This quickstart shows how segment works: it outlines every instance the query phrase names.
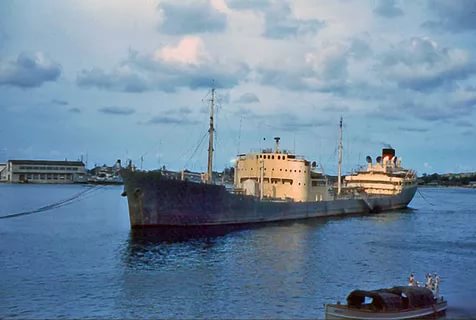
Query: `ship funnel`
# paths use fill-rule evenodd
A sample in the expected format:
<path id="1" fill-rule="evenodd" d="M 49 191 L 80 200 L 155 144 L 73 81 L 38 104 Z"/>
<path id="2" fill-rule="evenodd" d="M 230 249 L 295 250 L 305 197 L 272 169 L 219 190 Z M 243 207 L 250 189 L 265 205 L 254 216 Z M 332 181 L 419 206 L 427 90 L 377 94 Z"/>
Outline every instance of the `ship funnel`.
<path id="1" fill-rule="evenodd" d="M 395 149 L 391 148 L 383 148 L 382 151 L 382 158 L 388 157 L 389 160 L 393 158 L 395 155 Z"/>
<path id="2" fill-rule="evenodd" d="M 279 153 L 279 145 L 280 137 L 274 137 L 275 143 L 276 141 L 275 146 L 275 153 Z"/>
<path id="3" fill-rule="evenodd" d="M 372 163 L 372 158 L 369 156 L 366 157 L 366 162 L 370 164 Z"/>

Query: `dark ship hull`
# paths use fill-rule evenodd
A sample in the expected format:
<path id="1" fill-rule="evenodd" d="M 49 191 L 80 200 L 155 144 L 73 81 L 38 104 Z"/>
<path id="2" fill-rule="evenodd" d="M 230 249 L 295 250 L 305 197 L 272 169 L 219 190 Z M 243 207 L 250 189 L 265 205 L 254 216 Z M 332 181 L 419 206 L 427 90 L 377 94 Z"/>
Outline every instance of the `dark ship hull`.
<path id="1" fill-rule="evenodd" d="M 363 199 L 340 199 L 325 201 L 294 202 L 290 201 L 268 200 L 260 200 L 255 197 L 230 193 L 224 186 L 199 183 L 168 178 L 157 172 L 134 172 L 128 171 L 123 173 L 125 193 L 127 194 L 131 227 L 135 228 L 161 226 L 187 227 L 250 224 L 331 216 L 339 216 L 351 214 L 363 214 L 405 208 L 412 199 L 416 191 L 416 186 L 405 188 L 401 194 L 393 196 L 370 197 Z"/>

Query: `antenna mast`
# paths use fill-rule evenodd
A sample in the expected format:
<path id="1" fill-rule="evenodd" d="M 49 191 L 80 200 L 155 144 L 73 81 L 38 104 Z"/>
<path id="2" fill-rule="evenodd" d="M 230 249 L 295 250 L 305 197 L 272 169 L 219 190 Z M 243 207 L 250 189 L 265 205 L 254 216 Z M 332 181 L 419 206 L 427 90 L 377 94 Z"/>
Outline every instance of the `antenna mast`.
<path id="1" fill-rule="evenodd" d="M 341 116 L 340 120 L 339 129 L 339 136 L 338 155 L 338 180 L 337 185 L 338 183 L 338 189 L 337 194 L 340 195 L 341 193 L 341 185 L 342 165 L 342 155 L 343 151 L 342 138 L 343 133 L 342 132 L 342 127 L 343 119 Z"/>
<path id="2" fill-rule="evenodd" d="M 214 149 L 213 149 L 214 127 L 214 114 L 215 94 L 215 90 L 216 89 L 212 88 L 210 104 L 210 116 L 209 137 L 208 158 L 207 182 L 208 183 L 212 183 L 213 165 L 213 153 Z"/>

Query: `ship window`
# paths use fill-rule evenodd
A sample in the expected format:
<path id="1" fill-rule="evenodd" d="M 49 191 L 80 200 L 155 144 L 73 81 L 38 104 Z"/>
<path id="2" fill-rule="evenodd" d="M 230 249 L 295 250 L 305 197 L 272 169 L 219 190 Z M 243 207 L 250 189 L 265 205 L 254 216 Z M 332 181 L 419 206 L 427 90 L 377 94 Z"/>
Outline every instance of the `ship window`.
<path id="1" fill-rule="evenodd" d="M 274 159 L 274 155 L 273 154 L 272 159 Z"/>
<path id="2" fill-rule="evenodd" d="M 283 156 L 283 160 L 287 159 L 285 158 L 287 157 Z"/>
<path id="3" fill-rule="evenodd" d="M 318 181 L 312 181 L 312 186 L 315 187 L 318 185 L 317 182 Z"/>
<path id="4" fill-rule="evenodd" d="M 280 171 L 282 171 L 282 168 L 280 168 Z"/>
<path id="5" fill-rule="evenodd" d="M 301 183 L 298 183 L 298 185 L 301 185 Z"/>
<path id="6" fill-rule="evenodd" d="M 298 171 L 301 173 L 301 170 Z"/>
<path id="7" fill-rule="evenodd" d="M 267 159 L 270 159 L 271 156 L 269 155 L 268 154 Z"/>
<path id="8" fill-rule="evenodd" d="M 296 168 L 294 171 L 295 172 L 297 172 Z"/>
<path id="9" fill-rule="evenodd" d="M 287 169 L 284 170 L 287 172 Z"/>
<path id="10" fill-rule="evenodd" d="M 281 156 L 278 156 L 278 160 L 282 159 L 281 158 Z"/>

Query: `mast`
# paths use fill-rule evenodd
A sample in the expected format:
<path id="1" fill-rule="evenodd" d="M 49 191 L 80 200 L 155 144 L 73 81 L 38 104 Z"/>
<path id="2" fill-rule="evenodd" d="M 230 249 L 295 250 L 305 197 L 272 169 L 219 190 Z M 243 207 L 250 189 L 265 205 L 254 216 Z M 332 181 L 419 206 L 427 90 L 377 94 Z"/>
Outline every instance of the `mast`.
<path id="1" fill-rule="evenodd" d="M 341 193 L 341 185 L 342 165 L 342 155 L 343 151 L 342 140 L 342 127 L 343 119 L 341 116 L 340 120 L 339 129 L 339 136 L 338 155 L 338 180 L 337 185 L 338 183 L 338 189 L 337 194 L 340 195 Z"/>
<path id="2" fill-rule="evenodd" d="M 214 149 L 213 149 L 214 127 L 214 114 L 215 94 L 215 90 L 216 89 L 212 88 L 210 104 L 210 124 L 208 132 L 209 134 L 208 158 L 207 180 L 207 183 L 212 183 L 213 165 L 213 153 Z"/>

